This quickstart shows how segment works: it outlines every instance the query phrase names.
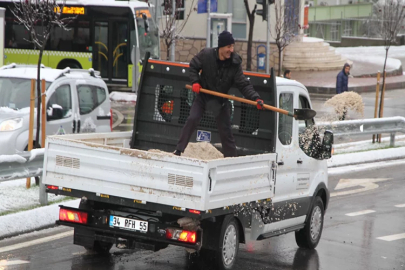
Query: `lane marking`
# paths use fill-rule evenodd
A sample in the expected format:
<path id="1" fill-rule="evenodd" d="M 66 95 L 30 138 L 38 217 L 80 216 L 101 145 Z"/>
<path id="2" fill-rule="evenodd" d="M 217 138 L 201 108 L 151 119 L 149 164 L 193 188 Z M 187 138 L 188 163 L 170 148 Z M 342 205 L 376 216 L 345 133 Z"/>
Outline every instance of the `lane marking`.
<path id="1" fill-rule="evenodd" d="M 362 210 L 364 211 L 360 211 L 346 214 L 348 216 L 356 216 L 363 215 L 371 213 L 373 213 L 376 211 L 372 210 Z"/>
<path id="2" fill-rule="evenodd" d="M 390 180 L 392 180 L 392 178 L 365 178 L 363 179 L 340 179 L 336 187 L 335 186 L 335 190 L 339 190 L 349 188 L 360 186 L 361 188 L 344 191 L 333 192 L 329 195 L 332 197 L 346 195 L 353 194 L 370 190 L 378 188 L 380 186 L 375 182 L 380 182 Z"/>
<path id="3" fill-rule="evenodd" d="M 17 260 L 13 260 L 9 261 L 5 260 L 0 260 L 0 266 L 8 266 L 15 265 L 26 264 L 30 263 L 29 261 Z"/>
<path id="4" fill-rule="evenodd" d="M 66 232 L 38 239 L 21 243 L 8 246 L 0 248 L 0 253 L 2 253 L 10 251 L 27 247 L 44 243 L 52 241 L 71 236 L 73 236 L 73 231 L 69 231 L 67 232 Z"/>
<path id="5" fill-rule="evenodd" d="M 401 204 L 399 205 L 395 205 L 395 207 L 401 208 L 405 207 L 405 204 Z"/>
<path id="6" fill-rule="evenodd" d="M 401 234 L 392 235 L 381 237 L 376 238 L 382 240 L 387 241 L 392 241 L 401 239 L 405 239 L 405 233 L 401 233 Z"/>

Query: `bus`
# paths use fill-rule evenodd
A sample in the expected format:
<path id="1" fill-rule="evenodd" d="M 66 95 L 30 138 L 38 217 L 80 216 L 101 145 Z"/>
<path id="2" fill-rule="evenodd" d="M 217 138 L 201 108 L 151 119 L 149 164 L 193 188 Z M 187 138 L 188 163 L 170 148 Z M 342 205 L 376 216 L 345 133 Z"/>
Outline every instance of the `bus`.
<path id="1" fill-rule="evenodd" d="M 62 11 L 61 19 L 70 18 L 67 24 L 68 31 L 58 26 L 53 28 L 43 54 L 42 63 L 47 67 L 62 69 L 67 67 L 87 69 L 92 68 L 99 71 L 101 76 L 112 91 L 116 88 L 127 88 L 132 86 L 132 72 L 133 64 L 131 60 L 131 51 L 134 46 L 139 48 L 140 56 L 144 57 L 146 52 L 150 52 L 151 59 L 160 59 L 160 51 L 159 32 L 156 24 L 152 17 L 147 3 L 138 1 L 120 1 L 106 0 L 102 1 L 86 0 L 79 0 L 75 1 L 66 1 Z M 14 17 L 12 11 L 15 7 L 14 2 L 20 0 L 0 0 L 0 7 L 6 8 L 4 64 L 37 64 L 40 50 L 35 50 L 34 45 L 30 41 L 30 35 L 23 25 Z"/>

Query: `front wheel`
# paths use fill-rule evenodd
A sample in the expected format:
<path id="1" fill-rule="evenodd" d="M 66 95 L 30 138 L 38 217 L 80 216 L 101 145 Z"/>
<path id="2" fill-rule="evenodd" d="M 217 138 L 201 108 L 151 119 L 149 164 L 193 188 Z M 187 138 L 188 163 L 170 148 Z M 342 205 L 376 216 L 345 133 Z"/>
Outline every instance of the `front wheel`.
<path id="1" fill-rule="evenodd" d="M 314 202 L 311 210 L 310 215 L 305 224 L 304 228 L 300 230 L 295 232 L 295 237 L 297 245 L 302 248 L 313 249 L 317 246 L 321 237 L 322 232 L 323 228 L 324 216 L 324 206 L 323 202 L 321 198 L 317 196 Z"/>

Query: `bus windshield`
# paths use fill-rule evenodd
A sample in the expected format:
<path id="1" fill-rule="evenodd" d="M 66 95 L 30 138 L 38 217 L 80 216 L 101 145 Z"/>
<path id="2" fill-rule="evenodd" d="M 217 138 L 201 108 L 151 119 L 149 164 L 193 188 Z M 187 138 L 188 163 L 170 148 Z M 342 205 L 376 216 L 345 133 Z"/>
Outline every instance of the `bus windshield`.
<path id="1" fill-rule="evenodd" d="M 152 20 L 150 12 L 148 9 L 135 9 L 136 16 L 136 20 L 138 35 L 140 53 L 140 57 L 143 58 L 146 52 L 150 52 L 151 56 L 150 57 L 154 59 L 160 59 L 159 38 L 159 32 L 157 27 L 154 21 Z"/>

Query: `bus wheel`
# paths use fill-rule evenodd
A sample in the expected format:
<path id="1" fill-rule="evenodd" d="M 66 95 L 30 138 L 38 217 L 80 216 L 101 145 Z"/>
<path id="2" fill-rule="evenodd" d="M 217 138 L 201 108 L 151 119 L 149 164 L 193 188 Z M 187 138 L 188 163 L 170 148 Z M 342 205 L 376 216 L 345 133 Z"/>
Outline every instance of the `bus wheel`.
<path id="1" fill-rule="evenodd" d="M 82 69 L 82 67 L 78 62 L 74 61 L 66 60 L 68 61 L 64 60 L 62 61 L 58 64 L 57 69 L 63 69 L 67 67 L 69 67 L 73 69 Z"/>

